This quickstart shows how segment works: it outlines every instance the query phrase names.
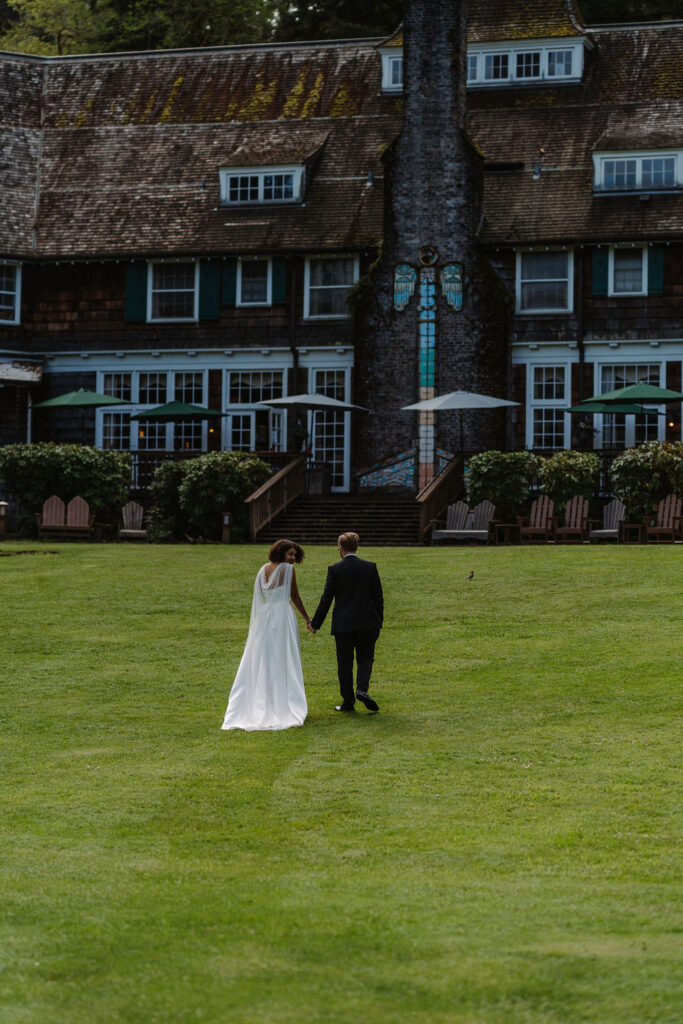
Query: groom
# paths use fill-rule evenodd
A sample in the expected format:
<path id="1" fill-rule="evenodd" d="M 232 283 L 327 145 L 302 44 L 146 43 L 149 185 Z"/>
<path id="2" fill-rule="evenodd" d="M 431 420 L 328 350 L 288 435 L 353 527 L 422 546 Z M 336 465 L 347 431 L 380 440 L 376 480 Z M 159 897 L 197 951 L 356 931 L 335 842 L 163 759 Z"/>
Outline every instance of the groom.
<path id="1" fill-rule="evenodd" d="M 324 591 L 317 609 L 308 627 L 314 634 L 323 623 L 333 600 L 335 604 L 332 616 L 331 631 L 335 638 L 339 681 L 342 703 L 335 709 L 340 712 L 353 712 L 356 698 L 369 710 L 375 712 L 379 710 L 379 706 L 368 694 L 376 641 L 383 623 L 383 591 L 376 564 L 362 559 L 357 554 L 359 539 L 357 533 L 347 532 L 338 537 L 338 545 L 341 561 L 329 566 Z M 354 652 L 357 664 L 356 692 L 354 697 L 353 672 Z"/>

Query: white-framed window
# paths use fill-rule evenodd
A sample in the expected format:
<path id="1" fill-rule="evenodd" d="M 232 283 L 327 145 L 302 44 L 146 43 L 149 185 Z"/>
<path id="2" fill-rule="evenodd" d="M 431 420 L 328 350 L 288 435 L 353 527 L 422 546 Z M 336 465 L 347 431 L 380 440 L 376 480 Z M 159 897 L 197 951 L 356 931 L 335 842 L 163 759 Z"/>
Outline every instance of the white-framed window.
<path id="1" fill-rule="evenodd" d="M 664 423 L 666 417 L 653 413 L 635 415 L 615 414 L 602 414 L 598 437 L 598 445 L 604 448 L 626 448 L 651 440 L 663 440 L 665 428 Z M 603 393 L 625 387 L 637 383 L 645 383 L 661 386 L 662 368 L 658 362 L 633 364 L 601 364 L 598 371 L 599 375 L 596 383 L 597 393 Z"/>
<path id="2" fill-rule="evenodd" d="M 267 258 L 260 258 L 238 260 L 237 267 L 237 306 L 266 306 L 272 304 L 272 261 Z"/>
<path id="3" fill-rule="evenodd" d="M 573 305 L 573 251 L 564 249 L 547 249 L 549 250 L 517 251 L 517 273 L 516 278 L 517 310 L 521 313 L 562 313 L 571 312 Z"/>
<path id="4" fill-rule="evenodd" d="M 580 81 L 583 73 L 583 54 L 584 42 L 581 38 L 559 47 L 556 40 L 545 39 L 522 45 L 516 42 L 491 43 L 468 47 L 467 81 L 469 85 L 480 86 L 549 81 L 553 83 L 560 81 Z"/>
<path id="5" fill-rule="evenodd" d="M 494 81 L 507 80 L 509 76 L 509 63 L 510 57 L 509 53 L 505 52 L 504 53 L 484 54 L 484 81 Z"/>
<path id="6" fill-rule="evenodd" d="M 221 204 L 226 205 L 273 204 L 295 203 L 301 201 L 304 173 L 301 165 L 249 168 L 231 168 L 221 169 L 219 173 Z"/>
<path id="7" fill-rule="evenodd" d="M 176 372 L 174 375 L 174 389 L 175 401 L 191 404 L 200 405 L 204 405 L 204 374 L 200 371 L 194 371 L 190 372 Z"/>
<path id="8" fill-rule="evenodd" d="M 403 88 L 403 51 L 399 48 L 392 47 L 385 50 L 380 51 L 382 63 L 382 92 L 401 92 Z"/>
<path id="9" fill-rule="evenodd" d="M 206 422 L 162 423 L 144 420 L 131 419 L 131 413 L 145 411 L 165 403 L 173 397 L 178 401 L 199 405 L 206 405 L 207 371 L 157 370 L 105 371 L 98 373 L 97 391 L 129 402 L 129 408 L 119 407 L 115 410 L 99 409 L 101 427 L 96 428 L 96 436 L 101 438 L 102 447 L 129 450 L 160 451 L 178 448 L 205 449 Z"/>
<path id="10" fill-rule="evenodd" d="M 609 296 L 643 295 L 647 293 L 648 269 L 648 246 L 633 246 L 627 247 L 611 246 L 609 252 Z"/>
<path id="11" fill-rule="evenodd" d="M 21 290 L 21 265 L 17 263 L 0 262 L 0 324 L 4 325 L 13 324 L 18 324 L 20 320 Z"/>
<path id="12" fill-rule="evenodd" d="M 596 191 L 611 192 L 648 191 L 675 189 L 683 187 L 683 150 L 676 151 L 628 152 L 594 154 L 594 187 Z"/>
<path id="13" fill-rule="evenodd" d="M 343 411 L 317 410 L 315 415 L 311 414 L 312 426 L 312 456 L 315 462 L 323 462 L 330 466 L 331 474 L 331 486 L 333 490 L 343 490 L 348 487 L 349 469 L 349 448 L 348 439 L 350 420 L 350 413 Z M 343 369 L 327 368 L 312 370 L 312 392 L 342 401 L 346 400 L 347 380 L 347 371 Z"/>
<path id="14" fill-rule="evenodd" d="M 151 261 L 148 266 L 148 291 L 147 318 L 149 322 L 164 321 L 194 321 L 198 319 L 199 275 L 199 261 L 165 260 L 167 261 Z"/>
<path id="15" fill-rule="evenodd" d="M 359 262 L 357 257 L 349 256 L 324 256 L 322 257 L 307 257 L 305 265 L 304 300 L 304 316 L 309 319 L 320 318 L 341 318 L 350 316 L 346 300 L 353 286 L 358 279 Z"/>
<path id="16" fill-rule="evenodd" d="M 571 78 L 573 71 L 573 65 L 574 49 L 558 49 L 547 51 L 547 76 L 550 78 Z"/>
<path id="17" fill-rule="evenodd" d="M 154 406 L 165 404 L 167 401 L 168 387 L 168 376 L 166 372 L 141 372 L 138 376 L 138 402 L 143 405 Z"/>
<path id="18" fill-rule="evenodd" d="M 255 446 L 252 440 L 255 413 L 251 412 L 244 413 L 232 413 L 229 418 L 229 442 L 228 447 L 232 450 L 253 451 Z"/>
<path id="19" fill-rule="evenodd" d="M 282 370 L 262 371 L 241 370 L 239 371 L 229 371 L 228 398 L 230 405 L 257 404 L 270 399 L 283 397 L 283 388 L 284 374 Z"/>
<path id="20" fill-rule="evenodd" d="M 532 449 L 561 449 L 567 446 L 568 417 L 565 411 L 567 404 L 567 390 L 570 371 L 567 364 L 528 365 L 527 389 L 529 414 L 527 428 L 527 444 Z"/>

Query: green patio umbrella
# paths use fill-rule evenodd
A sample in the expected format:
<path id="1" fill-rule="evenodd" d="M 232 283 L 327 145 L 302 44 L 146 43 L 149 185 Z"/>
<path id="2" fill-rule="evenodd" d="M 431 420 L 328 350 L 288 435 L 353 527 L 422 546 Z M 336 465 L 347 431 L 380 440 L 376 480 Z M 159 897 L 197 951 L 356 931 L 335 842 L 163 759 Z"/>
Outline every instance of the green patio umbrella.
<path id="1" fill-rule="evenodd" d="M 570 413 L 582 413 L 586 415 L 599 414 L 614 414 L 639 415 L 643 413 L 657 415 L 665 415 L 656 409 L 644 408 L 638 405 L 631 403 L 611 403 L 588 400 L 564 410 Z"/>
<path id="2" fill-rule="evenodd" d="M 598 402 L 612 404 L 637 404 L 641 406 L 646 402 L 657 403 L 679 402 L 683 400 L 683 393 L 645 383 L 636 383 L 622 388 L 594 396 L 586 401 L 591 403 Z"/>
<path id="3" fill-rule="evenodd" d="M 33 405 L 33 409 L 44 408 L 70 407 L 91 408 L 114 405 L 130 405 L 129 401 L 83 389 L 74 391 L 63 394 Z"/>
<path id="4" fill-rule="evenodd" d="M 53 408 L 80 408 L 81 412 L 83 444 L 85 444 L 85 411 L 88 407 L 92 409 L 101 407 L 127 405 L 131 402 L 118 398 L 83 389 L 78 389 L 32 405 L 32 409 Z"/>
<path id="5" fill-rule="evenodd" d="M 130 419 L 165 423 L 181 421 L 198 421 L 222 417 L 229 414 L 209 409 L 205 407 L 177 401 L 173 401 L 146 411 L 130 414 Z"/>

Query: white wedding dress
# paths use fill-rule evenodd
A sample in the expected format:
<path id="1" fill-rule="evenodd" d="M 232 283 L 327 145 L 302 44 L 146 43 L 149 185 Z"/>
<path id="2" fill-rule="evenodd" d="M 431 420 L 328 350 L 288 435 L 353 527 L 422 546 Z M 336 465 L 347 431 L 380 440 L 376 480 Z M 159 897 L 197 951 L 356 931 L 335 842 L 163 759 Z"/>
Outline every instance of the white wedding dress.
<path id="1" fill-rule="evenodd" d="M 248 731 L 289 728 L 302 725 L 307 715 L 307 706 L 300 655 L 299 636 L 295 610 L 290 602 L 293 565 L 281 562 L 266 581 L 265 565 L 256 576 L 248 637 L 240 665 L 232 687 L 222 729 L 242 729 Z"/>

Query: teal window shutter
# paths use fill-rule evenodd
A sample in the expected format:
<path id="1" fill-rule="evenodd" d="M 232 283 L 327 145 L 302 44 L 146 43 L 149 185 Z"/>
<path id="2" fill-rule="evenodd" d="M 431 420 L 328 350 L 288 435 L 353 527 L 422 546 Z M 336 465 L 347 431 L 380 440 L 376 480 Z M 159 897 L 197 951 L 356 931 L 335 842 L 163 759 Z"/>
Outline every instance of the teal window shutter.
<path id="1" fill-rule="evenodd" d="M 663 259 L 664 251 L 662 246 L 650 246 L 648 253 L 648 293 L 652 295 L 661 295 L 663 292 Z"/>
<path id="2" fill-rule="evenodd" d="M 221 272 L 220 263 L 209 261 L 201 261 L 199 276 L 199 320 L 218 320 L 220 315 L 221 295 Z"/>
<path id="3" fill-rule="evenodd" d="M 282 258 L 278 257 L 273 259 L 272 264 L 272 305 L 279 305 L 284 304 L 286 300 L 287 270 L 286 261 Z"/>
<path id="4" fill-rule="evenodd" d="M 608 263 L 609 265 L 608 252 L 606 249 L 597 249 L 593 251 L 592 266 L 592 292 L 594 296 L 607 295 L 608 289 Z"/>
<path id="5" fill-rule="evenodd" d="M 237 261 L 233 257 L 224 261 L 222 265 L 222 301 L 224 306 L 236 306 L 236 293 Z"/>
<path id="6" fill-rule="evenodd" d="M 147 263 L 136 262 L 126 265 L 125 315 L 126 322 L 145 322 L 147 315 L 147 290 L 148 268 Z"/>

